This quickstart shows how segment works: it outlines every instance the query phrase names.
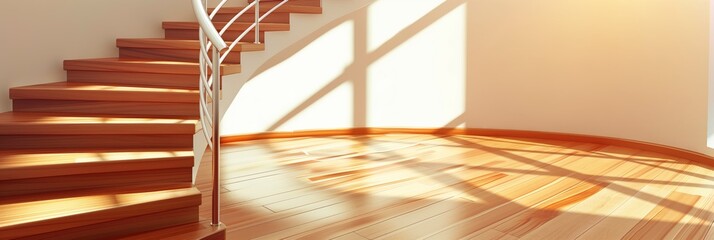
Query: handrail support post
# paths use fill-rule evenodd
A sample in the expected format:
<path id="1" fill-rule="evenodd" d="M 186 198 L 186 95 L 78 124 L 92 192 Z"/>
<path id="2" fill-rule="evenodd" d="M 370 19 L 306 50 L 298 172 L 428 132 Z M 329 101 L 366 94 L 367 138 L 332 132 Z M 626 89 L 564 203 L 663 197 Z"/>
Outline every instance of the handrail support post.
<path id="1" fill-rule="evenodd" d="M 212 155 L 212 171 L 213 175 L 212 184 L 212 219 L 211 224 L 215 226 L 220 225 L 220 156 L 220 104 L 221 76 L 220 57 L 219 52 L 215 46 L 212 49 L 212 62 L 213 66 L 212 81 L 212 86 L 213 100 L 212 104 L 213 108 L 212 113 L 213 126 L 212 128 L 213 132 L 212 137 L 213 148 Z"/>

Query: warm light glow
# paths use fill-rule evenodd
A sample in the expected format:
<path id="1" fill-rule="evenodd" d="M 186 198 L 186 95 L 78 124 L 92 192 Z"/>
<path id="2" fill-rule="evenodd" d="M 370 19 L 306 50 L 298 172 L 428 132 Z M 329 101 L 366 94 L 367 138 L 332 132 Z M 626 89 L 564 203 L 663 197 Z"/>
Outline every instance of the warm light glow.
<path id="1" fill-rule="evenodd" d="M 426 1 L 431 3 L 421 3 L 421 9 L 406 11 L 408 21 L 394 21 L 387 15 L 378 15 L 380 4 L 370 6 L 370 19 L 375 18 L 369 29 L 370 35 L 391 37 L 381 45 L 375 46 L 372 55 L 378 57 L 368 68 L 368 92 L 369 96 L 368 113 L 368 126 L 414 127 L 443 127 L 465 112 L 466 61 L 465 56 L 466 49 L 465 22 L 465 9 L 463 5 L 448 12 L 435 12 L 432 5 L 442 1 Z M 379 1 L 385 4 L 390 1 Z M 392 26 L 386 28 L 380 25 Z M 402 34 L 405 30 L 409 34 Z M 422 59 L 414 62 L 413 59 Z"/>
<path id="2" fill-rule="evenodd" d="M 185 89 L 171 88 L 160 88 L 140 87 L 118 86 L 92 85 L 74 85 L 70 84 L 65 86 L 63 84 L 61 87 L 71 90 L 82 90 L 86 91 L 103 90 L 122 91 L 145 92 L 164 92 L 185 93 L 198 93 L 198 90 Z"/>
<path id="3" fill-rule="evenodd" d="M 102 210 L 112 208 L 118 206 L 122 206 L 173 198 L 182 196 L 187 194 L 184 189 L 175 189 L 149 193 L 136 193 L 112 195 L 89 196 L 64 199 L 57 199 L 33 202 L 27 202 L 4 205 L 0 206 L 0 227 L 4 227 L 11 223 L 14 225 L 25 222 L 29 222 L 44 218 L 52 218 Z"/>
<path id="4" fill-rule="evenodd" d="M 403 30 L 408 26 L 413 24 L 436 7 L 446 1 L 444 0 L 422 0 L 410 2 L 408 10 L 395 12 L 394 9 L 404 9 L 404 3 L 399 1 L 376 1 L 367 7 L 368 17 L 368 33 L 367 35 L 368 51 L 372 52 L 382 46 L 386 42 L 390 41 L 395 34 Z M 450 26 L 452 31 L 462 31 L 463 23 L 458 23 L 454 26 Z M 433 47 L 445 50 L 443 47 L 435 47 L 438 46 L 435 42 Z M 459 41 L 465 38 L 452 39 L 452 40 Z M 450 36 L 449 32 L 444 37 Z M 449 31 L 449 29 L 440 29 Z M 400 17 L 395 17 L 397 15 Z"/>
<path id="5" fill-rule="evenodd" d="M 55 153 L 51 152 L 43 153 L 38 153 L 16 154 L 5 156 L 0 156 L 3 160 L 3 165 L 10 167 L 32 166 L 45 165 L 52 165 L 78 163 L 100 162 L 105 161 L 116 161 L 136 159 L 151 159 L 185 157 L 193 156 L 193 151 L 156 151 L 154 152 L 99 152 L 95 153 L 89 152 L 78 152 L 74 153 L 70 152 L 63 152 Z"/>
<path id="6" fill-rule="evenodd" d="M 25 222 L 31 222 L 37 219 L 46 218 L 66 216 L 77 214 L 84 212 L 105 209 L 111 206 L 113 201 L 113 196 L 103 195 L 101 196 L 93 196 L 69 199 L 64 199 L 41 201 L 42 205 L 37 202 L 31 202 L 5 205 L 0 208 L 0 227 L 8 226 L 10 224 L 16 225 Z"/>
<path id="7" fill-rule="evenodd" d="M 111 123 L 118 124 L 125 123 L 132 124 L 130 123 L 159 124 L 191 124 L 197 122 L 197 120 L 185 119 L 173 119 L 151 118 L 122 118 L 100 117 L 92 117 L 88 116 L 84 117 L 70 116 L 61 116 L 53 117 L 41 116 L 43 117 L 32 118 L 32 121 L 24 121 L 28 124 L 46 123 L 69 124 L 81 123 L 82 124 L 100 124 Z"/>
<path id="8" fill-rule="evenodd" d="M 352 21 L 346 21 L 327 32 L 280 63 L 252 79 L 239 94 L 224 119 L 230 119 L 223 126 L 222 130 L 226 133 L 276 131 L 290 131 L 294 129 L 304 129 L 317 128 L 321 129 L 342 128 L 349 126 L 352 120 L 352 86 L 344 83 L 347 79 L 340 78 L 353 61 L 354 25 Z"/>

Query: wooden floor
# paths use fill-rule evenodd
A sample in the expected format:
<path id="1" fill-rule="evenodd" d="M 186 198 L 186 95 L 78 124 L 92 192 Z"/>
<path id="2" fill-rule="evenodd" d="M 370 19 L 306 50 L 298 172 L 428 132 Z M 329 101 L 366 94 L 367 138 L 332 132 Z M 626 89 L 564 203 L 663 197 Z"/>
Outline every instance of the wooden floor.
<path id="1" fill-rule="evenodd" d="M 655 153 L 620 147 L 585 143 L 472 136 L 445 136 L 402 134 L 347 136 L 261 140 L 223 145 L 222 222 L 228 226 L 228 239 L 520 239 L 714 239 L 714 170 L 700 164 Z M 197 183 L 204 195 L 204 203 L 201 207 L 202 216 L 209 217 L 210 164 L 203 161 Z"/>

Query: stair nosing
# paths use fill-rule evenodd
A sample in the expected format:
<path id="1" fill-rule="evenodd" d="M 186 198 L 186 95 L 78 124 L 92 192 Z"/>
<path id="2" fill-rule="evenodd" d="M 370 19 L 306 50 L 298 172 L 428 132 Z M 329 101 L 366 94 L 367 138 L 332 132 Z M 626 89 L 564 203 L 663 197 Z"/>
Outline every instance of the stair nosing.
<path id="1" fill-rule="evenodd" d="M 34 112 L 7 112 L 5 113 L 0 113 L 0 136 L 15 135 L 125 135 L 145 134 L 158 135 L 193 134 L 200 130 L 199 120 L 188 118 L 169 118 L 98 114 L 94 115 L 86 114 L 50 113 Z M 45 120 L 48 118 L 65 118 L 52 121 Z"/>
<path id="2" fill-rule="evenodd" d="M 154 61 L 143 59 L 126 59 L 118 58 L 72 59 L 64 61 L 64 69 L 68 71 L 75 70 L 90 71 L 123 72 L 154 73 L 179 74 L 185 74 L 189 75 L 200 74 L 199 68 L 199 64 L 194 62 L 172 61 Z M 241 73 L 241 64 L 221 64 L 221 71 L 222 75 Z"/>
<path id="3" fill-rule="evenodd" d="M 200 48 L 198 40 L 163 39 L 159 38 L 120 38 L 116 40 L 116 46 L 120 48 L 154 49 L 184 50 L 200 50 Z M 257 44 L 249 42 L 240 42 L 233 50 L 235 52 L 261 51 L 265 49 L 263 44 Z M 162 43 L 173 43 L 174 44 L 159 44 Z M 228 45 L 232 44 L 232 42 L 226 42 Z"/>
<path id="4" fill-rule="evenodd" d="M 182 21 L 164 21 L 162 24 L 162 28 L 168 30 L 193 30 L 199 28 L 198 22 Z M 275 31 L 290 31 L 290 23 L 260 23 L 260 32 Z M 236 22 L 226 31 L 243 31 L 253 23 L 246 22 Z M 214 22 L 218 29 L 218 26 L 222 27 L 227 22 Z"/>
<path id="5" fill-rule="evenodd" d="M 195 89 L 189 89 L 162 87 L 142 86 L 133 86 L 113 84 L 78 83 L 61 82 L 48 83 L 10 88 L 10 99 L 67 100 L 99 101 L 122 102 L 154 102 L 177 103 L 198 103 L 199 97 L 199 92 Z M 71 89 L 74 87 L 118 88 L 116 89 Z M 135 96 L 127 98 L 125 94 L 131 94 Z M 126 88 L 124 90 L 119 88 Z"/>
<path id="6" fill-rule="evenodd" d="M 71 152 L 51 151 L 44 153 L 33 153 L 18 151 L 8 151 L 0 152 L 0 181 L 11 180 L 49 177 L 96 173 L 107 173 L 171 168 L 188 167 L 192 167 L 194 158 L 192 149 L 185 149 L 181 150 L 175 149 L 164 149 L 168 152 L 171 152 L 175 156 L 141 156 L 140 154 L 155 154 L 162 151 L 134 151 L 130 152 L 112 151 L 107 150 L 103 151 Z M 116 159 L 105 156 L 100 159 L 97 159 L 101 157 L 90 157 L 94 154 L 138 154 L 140 156 L 115 157 Z M 112 167 L 120 164 L 126 164 L 120 168 Z"/>
<path id="7" fill-rule="evenodd" d="M 311 14 L 321 14 L 323 10 L 321 6 L 315 6 L 285 5 L 276 9 L 273 13 L 278 13 Z M 246 6 L 237 6 L 235 7 L 225 7 L 220 10 L 217 14 L 235 14 L 244 9 Z M 260 9 L 260 13 L 265 13 L 276 4 L 267 3 L 263 5 Z M 208 12 L 212 12 L 214 8 L 208 8 Z"/>

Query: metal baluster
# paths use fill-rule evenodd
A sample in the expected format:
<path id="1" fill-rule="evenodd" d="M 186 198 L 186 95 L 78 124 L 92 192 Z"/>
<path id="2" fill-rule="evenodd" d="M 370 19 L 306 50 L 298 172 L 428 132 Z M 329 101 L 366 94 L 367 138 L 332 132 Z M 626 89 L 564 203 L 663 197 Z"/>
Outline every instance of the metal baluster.
<path id="1" fill-rule="evenodd" d="M 259 27 L 260 9 L 260 0 L 254 0 L 256 1 L 255 8 L 255 21 L 254 19 L 255 25 L 255 39 L 254 43 L 257 44 L 261 44 L 259 32 L 260 26 Z"/>
<path id="2" fill-rule="evenodd" d="M 212 103 L 213 109 L 212 114 L 213 126 L 212 143 L 213 141 L 212 164 L 213 179 L 212 190 L 212 225 L 220 225 L 220 154 L 220 104 L 219 106 L 220 99 L 221 79 L 220 64 L 220 55 L 218 49 L 212 46 L 212 64 L 213 62 L 212 87 L 213 99 Z"/>

